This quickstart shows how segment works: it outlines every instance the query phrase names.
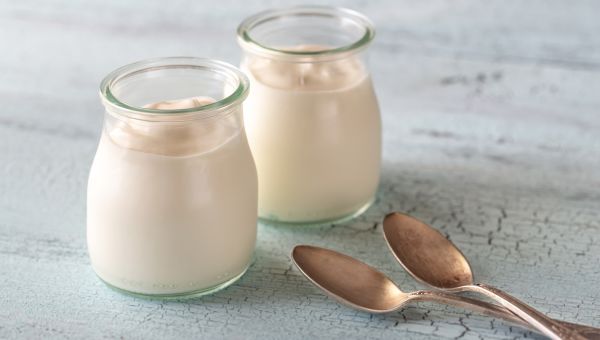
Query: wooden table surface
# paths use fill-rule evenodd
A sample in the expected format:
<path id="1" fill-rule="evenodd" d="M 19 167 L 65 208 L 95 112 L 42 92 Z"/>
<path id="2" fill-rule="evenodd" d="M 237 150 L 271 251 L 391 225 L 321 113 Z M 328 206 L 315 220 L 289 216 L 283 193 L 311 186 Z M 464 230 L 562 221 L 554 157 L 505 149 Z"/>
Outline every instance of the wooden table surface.
<path id="1" fill-rule="evenodd" d="M 381 269 L 407 291 L 420 288 L 398 265 L 386 248 L 380 231 L 383 214 L 396 210 L 411 213 L 446 233 L 468 256 L 479 281 L 498 285 L 553 317 L 600 327 L 600 19 L 600 1 L 439 1 L 353 0 L 332 2 L 362 11 L 376 23 L 378 34 L 371 50 L 371 68 L 382 111 L 384 126 L 383 178 L 377 203 L 362 216 L 352 222 L 316 228 L 301 228 L 260 226 L 254 263 L 240 282 L 214 295 L 185 302 L 148 301 L 125 296 L 108 289 L 94 275 L 87 255 L 85 235 L 85 202 L 87 177 L 101 129 L 103 109 L 97 94 L 100 79 L 114 68 L 137 60 L 160 56 L 189 55 L 217 58 L 237 64 L 241 53 L 235 41 L 235 27 L 244 17 L 269 7 L 286 5 L 286 1 L 98 1 L 0 1 L 0 299 L 0 338 L 235 338 L 290 339 L 333 338 L 542 338 L 504 322 L 454 308 L 424 302 L 387 315 L 369 315 L 340 306 L 306 281 L 291 264 L 288 255 L 294 244 L 303 243 L 325 246 L 345 252 Z"/>

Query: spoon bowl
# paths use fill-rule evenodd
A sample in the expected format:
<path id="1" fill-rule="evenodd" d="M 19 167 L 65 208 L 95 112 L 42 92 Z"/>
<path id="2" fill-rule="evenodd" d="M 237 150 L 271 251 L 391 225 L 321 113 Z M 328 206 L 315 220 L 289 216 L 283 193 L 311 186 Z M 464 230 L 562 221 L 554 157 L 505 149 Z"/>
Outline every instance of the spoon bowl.
<path id="1" fill-rule="evenodd" d="M 410 300 L 409 295 L 403 292 L 386 276 L 372 267 L 351 257 L 328 249 L 304 245 L 299 245 L 292 250 L 292 259 L 301 272 L 312 282 L 338 301 L 350 307 L 373 313 L 384 313 L 392 311 Z"/>
<path id="2" fill-rule="evenodd" d="M 421 282 L 439 289 L 452 289 L 473 284 L 473 276 L 471 268 L 466 258 L 459 249 L 442 234 L 424 223 L 410 216 L 398 213 L 386 215 L 383 225 L 384 236 L 391 250 L 403 267 L 414 277 Z"/>

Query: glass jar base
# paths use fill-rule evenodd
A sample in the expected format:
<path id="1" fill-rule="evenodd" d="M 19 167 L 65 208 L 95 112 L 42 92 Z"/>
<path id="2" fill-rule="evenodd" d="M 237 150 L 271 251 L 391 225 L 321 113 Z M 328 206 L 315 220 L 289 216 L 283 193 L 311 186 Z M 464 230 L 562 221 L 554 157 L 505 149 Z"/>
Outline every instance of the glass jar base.
<path id="1" fill-rule="evenodd" d="M 318 220 L 298 221 L 289 221 L 267 217 L 259 216 L 259 220 L 262 224 L 275 226 L 279 225 L 292 226 L 319 226 L 333 224 L 338 224 L 349 221 L 363 214 L 375 201 L 375 196 L 363 205 L 354 211 L 349 214 L 323 219 Z"/>
<path id="2" fill-rule="evenodd" d="M 245 274 L 249 267 L 248 265 L 240 274 L 226 281 L 210 287 L 202 289 L 179 293 L 163 294 L 149 294 L 130 291 L 117 287 L 106 281 L 97 275 L 100 280 L 111 289 L 119 293 L 139 298 L 154 300 L 181 300 L 195 298 L 215 293 L 226 288 L 234 283 L 238 280 Z"/>

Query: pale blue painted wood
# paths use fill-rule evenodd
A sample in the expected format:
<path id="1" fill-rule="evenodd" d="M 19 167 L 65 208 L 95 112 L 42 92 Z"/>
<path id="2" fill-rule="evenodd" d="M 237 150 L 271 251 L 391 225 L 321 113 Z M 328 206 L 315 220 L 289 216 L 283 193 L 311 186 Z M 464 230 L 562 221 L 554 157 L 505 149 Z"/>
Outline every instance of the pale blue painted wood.
<path id="1" fill-rule="evenodd" d="M 96 94 L 100 79 L 113 68 L 143 58 L 176 55 L 192 55 L 219 58 L 236 64 L 240 54 L 233 35 L 239 20 L 263 8 L 286 5 L 287 1 L 217 2 L 173 1 L 38 1 L 0 1 L 0 285 L 0 338 L 265 338 L 270 339 L 349 338 L 507 338 L 538 337 L 503 322 L 453 308 L 429 304 L 414 305 L 394 314 L 373 316 L 344 308 L 321 294 L 292 268 L 288 256 L 293 244 L 304 243 L 326 246 L 348 253 L 382 269 L 407 291 L 420 287 L 394 262 L 384 245 L 379 222 L 391 210 L 407 211 L 433 224 L 456 242 L 470 259 L 478 279 L 505 289 L 554 317 L 600 326 L 600 78 L 600 3 L 591 1 L 371 1 L 354 0 L 330 2 L 361 10 L 376 22 L 379 33 L 371 52 L 371 65 L 383 112 L 384 130 L 384 165 L 381 191 L 376 205 L 356 221 L 313 229 L 260 226 L 255 262 L 240 283 L 212 296 L 187 302 L 161 302 L 141 300 L 117 294 L 100 283 L 89 266 L 85 242 L 85 191 L 87 174 L 100 132 L 102 109 Z"/>

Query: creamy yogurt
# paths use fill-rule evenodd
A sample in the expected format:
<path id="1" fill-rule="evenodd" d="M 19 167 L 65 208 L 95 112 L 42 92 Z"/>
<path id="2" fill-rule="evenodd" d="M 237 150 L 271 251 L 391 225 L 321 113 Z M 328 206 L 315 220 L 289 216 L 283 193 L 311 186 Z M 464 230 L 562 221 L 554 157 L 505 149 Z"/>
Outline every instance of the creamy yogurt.
<path id="1" fill-rule="evenodd" d="M 250 95 L 244 104 L 244 119 L 250 145 L 257 167 L 259 182 L 259 216 L 267 219 L 288 222 L 318 221 L 335 219 L 350 215 L 368 206 L 373 199 L 378 185 L 381 154 L 381 126 L 378 105 L 370 77 L 360 61 L 353 57 L 327 62 L 307 62 L 297 63 L 257 57 L 247 57 L 241 66 L 250 79 L 251 87 Z M 317 46 L 297 46 L 295 50 L 316 50 L 322 48 Z"/>
<path id="2" fill-rule="evenodd" d="M 185 124 L 162 124 L 108 116 L 91 170 L 88 185 L 87 220 L 88 246 L 92 264 L 97 274 L 109 284 L 134 293 L 169 295 L 205 290 L 238 277 L 245 271 L 254 248 L 256 235 L 257 183 L 254 165 L 243 128 L 238 121 L 242 112 L 236 112 L 224 117 L 215 117 Z M 146 107 L 157 109 L 175 109 L 199 106 L 213 102 L 210 98 L 198 97 L 151 104 Z"/>

